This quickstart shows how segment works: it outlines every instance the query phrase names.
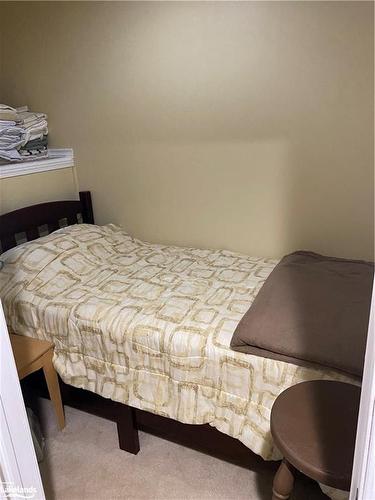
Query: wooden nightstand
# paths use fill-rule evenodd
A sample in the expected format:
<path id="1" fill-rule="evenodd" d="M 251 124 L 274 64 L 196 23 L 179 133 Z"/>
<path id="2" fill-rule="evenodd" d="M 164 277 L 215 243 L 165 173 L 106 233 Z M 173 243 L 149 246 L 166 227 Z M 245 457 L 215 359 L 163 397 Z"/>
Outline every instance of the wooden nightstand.
<path id="1" fill-rule="evenodd" d="M 60 430 L 64 428 L 65 424 L 64 410 L 62 403 L 58 379 L 57 375 L 52 363 L 53 351 L 53 344 L 49 342 L 18 335 L 10 334 L 10 338 L 19 378 L 21 380 L 28 375 L 40 369 L 43 369 L 50 397 L 53 404 Z"/>
<path id="2" fill-rule="evenodd" d="M 287 500 L 292 491 L 294 480 L 294 469 L 325 485 L 347 491 L 348 492 L 350 488 L 360 396 L 360 388 L 350 384 L 339 382 L 323 380 L 317 380 L 297 384 L 289 388 L 279 395 L 273 406 L 271 414 L 271 432 L 275 443 L 284 458 L 276 474 L 273 485 L 273 500 Z"/>

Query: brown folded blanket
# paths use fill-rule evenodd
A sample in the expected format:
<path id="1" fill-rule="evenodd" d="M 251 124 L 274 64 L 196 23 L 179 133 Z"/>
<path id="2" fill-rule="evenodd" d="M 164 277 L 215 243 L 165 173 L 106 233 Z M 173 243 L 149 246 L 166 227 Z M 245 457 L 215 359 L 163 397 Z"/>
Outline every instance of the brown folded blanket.
<path id="1" fill-rule="evenodd" d="M 335 258 L 304 251 L 299 251 L 284 257 L 269 276 L 249 309 L 239 323 L 231 340 L 231 346 L 234 350 L 304 366 L 324 366 L 339 370 L 358 377 L 362 376 L 367 334 L 374 268 L 373 263 Z"/>

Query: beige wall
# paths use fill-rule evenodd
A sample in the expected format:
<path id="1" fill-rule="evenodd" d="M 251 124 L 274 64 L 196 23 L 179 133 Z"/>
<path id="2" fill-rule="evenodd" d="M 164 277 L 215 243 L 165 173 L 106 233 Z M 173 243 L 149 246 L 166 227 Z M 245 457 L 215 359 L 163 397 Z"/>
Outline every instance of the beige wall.
<path id="1" fill-rule="evenodd" d="M 15 106 L 26 103 L 49 114 L 52 145 L 75 147 L 80 188 L 92 190 L 97 222 L 119 222 L 130 232 L 145 239 L 162 242 L 228 248 L 259 255 L 276 256 L 300 247 L 336 255 L 371 258 L 373 250 L 373 2 L 226 2 L 20 3 L 5 5 L 3 37 L 3 98 Z"/>
<path id="2" fill-rule="evenodd" d="M 72 168 L 67 168 L 58 170 L 7 178 L 0 180 L 0 214 L 26 206 L 46 201 L 50 201 L 64 199 L 78 199 L 78 195 L 73 170 Z"/>

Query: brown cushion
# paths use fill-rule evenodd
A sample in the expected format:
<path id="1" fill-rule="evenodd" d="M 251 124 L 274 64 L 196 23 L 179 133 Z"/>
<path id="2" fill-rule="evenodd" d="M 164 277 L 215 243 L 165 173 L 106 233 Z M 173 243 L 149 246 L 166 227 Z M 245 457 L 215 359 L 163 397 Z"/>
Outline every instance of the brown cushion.
<path id="1" fill-rule="evenodd" d="M 373 263 L 322 256 L 311 252 L 299 251 L 284 257 L 271 273 L 251 306 L 238 325 L 231 341 L 231 346 L 234 350 L 289 362 L 304 366 L 320 365 L 340 370 L 358 377 L 362 377 L 374 268 Z"/>

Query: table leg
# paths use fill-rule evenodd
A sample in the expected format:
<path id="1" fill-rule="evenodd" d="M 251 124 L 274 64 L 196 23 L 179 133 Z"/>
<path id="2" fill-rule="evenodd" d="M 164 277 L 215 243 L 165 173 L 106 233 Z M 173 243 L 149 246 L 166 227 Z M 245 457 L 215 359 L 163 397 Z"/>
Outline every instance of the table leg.
<path id="1" fill-rule="evenodd" d="M 43 370 L 47 384 L 48 389 L 51 401 L 52 401 L 60 430 L 62 430 L 65 426 L 65 422 L 64 411 L 61 398 L 59 383 L 57 375 L 52 363 L 53 351 L 52 349 L 43 356 Z"/>
<path id="2" fill-rule="evenodd" d="M 274 478 L 273 485 L 273 493 L 272 500 L 287 500 L 289 497 L 293 489 L 294 483 L 293 467 L 284 459 L 281 464 Z"/>

